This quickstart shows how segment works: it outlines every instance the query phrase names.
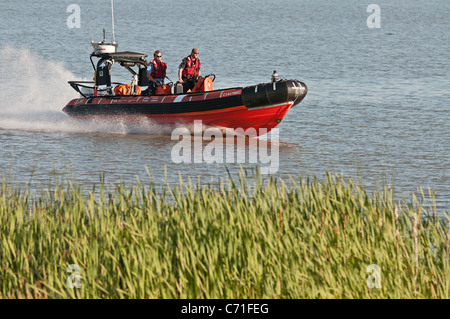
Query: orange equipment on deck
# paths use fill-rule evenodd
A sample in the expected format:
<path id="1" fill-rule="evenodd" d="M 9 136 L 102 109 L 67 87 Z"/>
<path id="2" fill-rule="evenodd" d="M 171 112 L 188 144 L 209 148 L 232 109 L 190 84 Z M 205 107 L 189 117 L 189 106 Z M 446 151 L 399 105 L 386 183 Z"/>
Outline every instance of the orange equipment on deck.
<path id="1" fill-rule="evenodd" d="M 208 77 L 200 77 L 198 81 L 192 90 L 192 92 L 201 92 L 212 91 L 213 89 L 213 81 L 211 77 L 207 76 Z"/>
<path id="2" fill-rule="evenodd" d="M 116 96 L 117 95 L 130 95 L 131 91 L 131 85 L 129 84 L 120 84 L 122 85 L 117 85 L 114 90 Z M 141 95 L 141 90 L 140 86 L 136 86 L 136 92 L 133 92 L 137 95 Z"/>
<path id="3" fill-rule="evenodd" d="M 158 86 L 155 91 L 155 95 L 162 95 L 171 94 L 171 86 L 169 85 L 163 84 L 162 86 Z"/>

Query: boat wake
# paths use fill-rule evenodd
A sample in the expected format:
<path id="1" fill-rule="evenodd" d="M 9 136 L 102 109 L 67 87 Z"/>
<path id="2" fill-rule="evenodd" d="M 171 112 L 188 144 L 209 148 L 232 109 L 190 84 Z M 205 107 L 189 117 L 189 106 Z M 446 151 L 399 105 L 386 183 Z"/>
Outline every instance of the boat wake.
<path id="1" fill-rule="evenodd" d="M 115 123 L 98 121 L 79 121 L 72 119 L 61 111 L 62 107 L 71 99 L 77 97 L 77 93 L 68 85 L 68 81 L 73 79 L 82 80 L 65 68 L 62 62 L 47 60 L 32 52 L 28 49 L 10 45 L 6 45 L 0 48 L 0 129 L 9 130 L 43 131 L 56 132 L 93 132 L 127 134 L 139 134 L 170 135 L 171 130 L 166 129 L 150 121 L 146 121 L 132 125 L 126 125 L 119 121 Z"/>

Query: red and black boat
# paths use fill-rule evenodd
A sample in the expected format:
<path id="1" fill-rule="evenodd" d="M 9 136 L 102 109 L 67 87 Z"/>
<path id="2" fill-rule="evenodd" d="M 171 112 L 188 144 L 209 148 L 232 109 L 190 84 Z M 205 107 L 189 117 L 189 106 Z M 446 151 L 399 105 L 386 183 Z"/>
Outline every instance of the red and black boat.
<path id="1" fill-rule="evenodd" d="M 245 130 L 253 127 L 259 135 L 269 131 L 277 126 L 287 114 L 291 107 L 301 102 L 307 93 L 307 87 L 304 83 L 297 80 L 278 80 L 275 71 L 272 77 L 272 82 L 248 86 L 213 90 L 214 75 L 210 75 L 200 78 L 197 84 L 191 92 L 183 93 L 181 85 L 170 83 L 157 89 L 155 95 L 149 96 L 141 94 L 141 86 L 148 86 L 146 71 L 148 63 L 146 59 L 147 55 L 133 52 L 116 52 L 105 45 L 106 52 L 101 51 L 101 43 L 94 43 L 94 51 L 90 57 L 95 73 L 94 81 L 70 81 L 69 83 L 81 96 L 70 101 L 63 109 L 66 114 L 77 119 L 94 119 L 122 121 L 126 123 L 135 123 L 147 119 L 159 124 L 168 125 L 188 125 L 197 120 L 201 120 L 203 125 L 229 128 L 234 129 L 241 128 Z M 133 76 L 132 84 L 127 84 L 111 82 L 111 66 L 116 63 L 130 71 Z M 92 61 L 94 57 L 99 58 L 97 65 Z"/>

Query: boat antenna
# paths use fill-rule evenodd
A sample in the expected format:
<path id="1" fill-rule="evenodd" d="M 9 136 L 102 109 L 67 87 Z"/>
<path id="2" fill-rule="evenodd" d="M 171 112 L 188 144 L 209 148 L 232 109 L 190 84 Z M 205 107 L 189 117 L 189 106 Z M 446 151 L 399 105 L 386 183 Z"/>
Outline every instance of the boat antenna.
<path id="1" fill-rule="evenodd" d="M 114 23 L 114 11 L 113 0 L 111 0 L 111 4 L 112 16 L 112 28 L 113 40 L 113 44 L 117 43 L 115 41 Z"/>
<path id="2" fill-rule="evenodd" d="M 90 15 L 90 11 L 88 10 L 86 10 L 87 12 L 88 17 L 89 25 L 91 36 L 91 43 L 95 42 L 94 41 L 94 38 L 92 28 L 92 20 Z"/>
<path id="3" fill-rule="evenodd" d="M 92 45 L 94 49 L 93 55 L 99 56 L 100 55 L 108 53 L 115 53 L 117 49 L 118 45 L 115 41 L 114 24 L 114 15 L 113 0 L 111 0 L 112 20 L 112 24 L 113 42 L 111 43 L 106 42 L 106 32 L 104 28 L 103 31 L 103 40 L 104 41 L 95 43 L 97 42 L 92 41 Z"/>

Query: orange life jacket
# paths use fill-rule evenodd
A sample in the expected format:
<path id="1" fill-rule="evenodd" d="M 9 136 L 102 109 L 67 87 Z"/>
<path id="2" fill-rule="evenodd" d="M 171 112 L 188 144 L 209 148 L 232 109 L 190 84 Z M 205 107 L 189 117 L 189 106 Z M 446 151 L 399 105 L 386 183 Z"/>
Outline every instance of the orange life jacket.
<path id="1" fill-rule="evenodd" d="M 167 64 L 163 62 L 157 62 L 155 58 L 151 63 L 153 64 L 151 75 L 153 78 L 153 79 L 157 78 L 161 78 L 164 79 L 166 75 Z"/>
<path id="2" fill-rule="evenodd" d="M 199 76 L 199 73 L 201 64 L 199 59 L 198 59 L 194 62 L 192 59 L 191 55 L 190 55 L 184 59 L 188 60 L 187 61 L 186 66 L 183 71 L 182 73 L 182 77 L 185 78 L 190 78 Z"/>

